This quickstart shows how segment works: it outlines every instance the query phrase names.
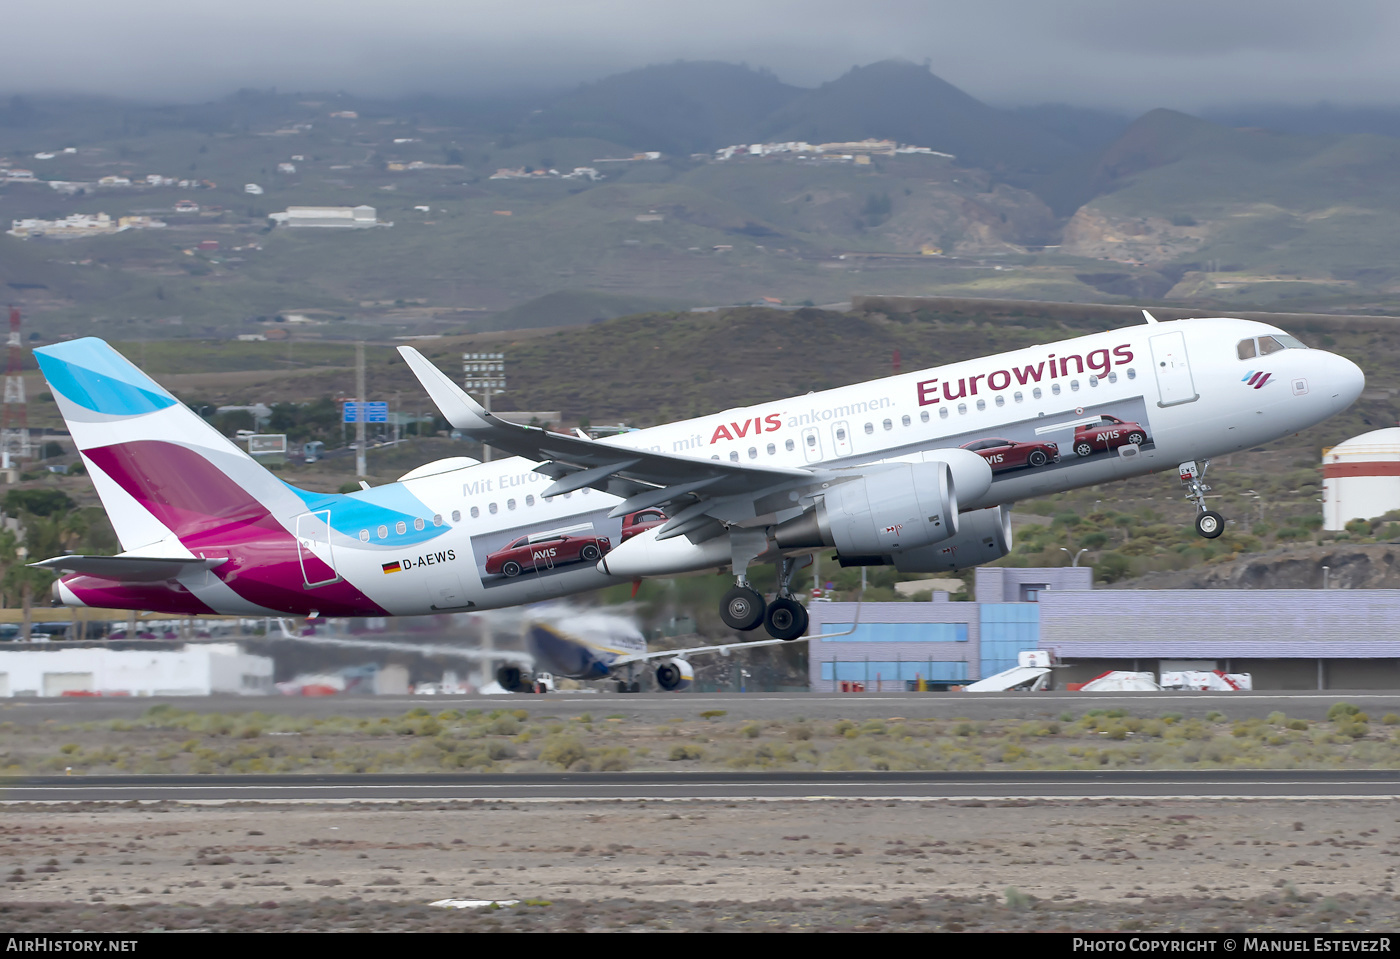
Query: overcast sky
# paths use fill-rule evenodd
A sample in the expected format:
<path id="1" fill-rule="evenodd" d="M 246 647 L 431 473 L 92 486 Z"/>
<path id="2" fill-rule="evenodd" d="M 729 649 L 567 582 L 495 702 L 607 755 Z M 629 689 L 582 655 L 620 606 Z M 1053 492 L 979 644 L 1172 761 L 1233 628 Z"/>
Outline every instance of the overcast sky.
<path id="1" fill-rule="evenodd" d="M 767 67 L 788 83 L 813 87 L 855 66 L 894 56 L 929 64 L 936 74 L 997 106 L 1057 101 L 1136 112 L 1160 105 L 1187 110 L 1244 103 L 1400 104 L 1400 4 L 1393 0 L 744 0 L 425 0 L 397 4 L 376 0 L 135 0 L 70 0 L 59 7 L 36 3 L 10 4 L 1 20 L 0 93 L 77 91 L 186 101 L 222 95 L 240 87 L 348 91 L 379 96 L 428 91 L 454 94 L 565 86 L 643 65 L 679 59 L 716 59 Z"/>

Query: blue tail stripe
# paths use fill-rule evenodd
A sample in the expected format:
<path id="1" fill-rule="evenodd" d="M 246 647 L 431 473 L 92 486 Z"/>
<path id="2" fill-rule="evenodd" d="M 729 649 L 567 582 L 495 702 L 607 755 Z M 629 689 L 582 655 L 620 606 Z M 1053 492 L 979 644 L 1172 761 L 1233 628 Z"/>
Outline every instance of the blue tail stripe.
<path id="1" fill-rule="evenodd" d="M 77 405 L 97 413 L 119 416 L 129 416 L 149 413 L 175 405 L 178 401 L 102 340 L 90 337 L 33 350 L 44 376 L 53 390 Z"/>

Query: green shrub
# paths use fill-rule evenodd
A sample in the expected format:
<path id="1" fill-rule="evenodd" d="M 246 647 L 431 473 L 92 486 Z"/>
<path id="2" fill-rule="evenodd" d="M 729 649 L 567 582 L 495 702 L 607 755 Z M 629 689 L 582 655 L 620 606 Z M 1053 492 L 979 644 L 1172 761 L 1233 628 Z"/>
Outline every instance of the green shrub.
<path id="1" fill-rule="evenodd" d="M 548 737 L 540 751 L 539 756 L 540 761 L 554 764 L 567 769 L 575 763 L 585 758 L 587 754 L 584 745 L 578 737 L 570 734 L 562 734 Z"/>
<path id="2" fill-rule="evenodd" d="M 1361 712 L 1360 708 L 1351 703 L 1343 702 L 1338 702 L 1328 709 L 1327 716 L 1328 721 L 1336 721 L 1343 717 L 1351 717 Z"/>

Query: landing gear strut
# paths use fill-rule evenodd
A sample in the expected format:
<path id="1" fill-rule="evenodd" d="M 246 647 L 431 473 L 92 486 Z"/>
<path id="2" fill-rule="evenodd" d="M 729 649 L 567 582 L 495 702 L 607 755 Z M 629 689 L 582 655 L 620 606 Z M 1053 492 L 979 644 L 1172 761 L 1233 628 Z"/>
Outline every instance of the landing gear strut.
<path id="1" fill-rule="evenodd" d="M 736 585 L 725 594 L 721 602 L 720 618 L 731 630 L 750 631 L 762 624 L 768 633 L 776 639 L 793 640 L 804 634 L 809 624 L 807 610 L 791 596 L 791 581 L 799 565 L 796 559 L 788 557 L 782 559 L 779 566 L 777 595 L 772 603 L 765 604 L 764 597 L 749 584 L 746 574 L 749 563 L 770 548 L 766 530 L 731 529 L 729 534 Z"/>
<path id="2" fill-rule="evenodd" d="M 806 609 L 791 597 L 791 581 L 798 565 L 796 559 L 784 556 L 779 566 L 777 597 L 768 605 L 764 622 L 766 631 L 774 638 L 788 641 L 796 639 L 805 633 L 810 622 Z"/>
<path id="3" fill-rule="evenodd" d="M 634 667 L 629 664 L 626 669 L 626 676 L 617 676 L 615 687 L 618 694 L 639 693 L 641 690 L 639 682 L 635 680 L 635 674 Z"/>
<path id="4" fill-rule="evenodd" d="M 1205 494 L 1212 488 L 1202 481 L 1209 466 L 1209 460 L 1205 460 L 1198 469 L 1196 461 L 1189 461 L 1181 464 L 1179 468 L 1180 479 L 1186 491 L 1185 498 L 1194 502 L 1197 509 L 1195 524 L 1196 533 L 1210 540 L 1218 537 L 1224 532 L 1225 520 L 1219 513 L 1205 508 Z"/>

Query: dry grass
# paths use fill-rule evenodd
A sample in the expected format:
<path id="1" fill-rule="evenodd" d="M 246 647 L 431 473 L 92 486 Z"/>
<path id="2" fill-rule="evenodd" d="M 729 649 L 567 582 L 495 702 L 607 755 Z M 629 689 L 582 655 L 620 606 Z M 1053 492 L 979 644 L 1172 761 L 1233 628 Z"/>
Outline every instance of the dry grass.
<path id="1" fill-rule="evenodd" d="M 856 771 L 1084 770 L 1138 768 L 1400 768 L 1400 718 L 1389 714 L 1376 722 L 1349 703 L 1337 703 L 1324 720 L 1301 720 L 1276 711 L 1264 719 L 1232 720 L 1218 712 L 1187 720 L 1178 714 L 1136 715 L 1124 709 L 1092 709 L 1080 715 L 1065 713 L 1055 720 L 873 719 L 863 721 L 729 721 L 712 711 L 661 723 L 616 714 L 597 724 L 591 716 L 533 716 L 527 710 L 411 710 L 399 716 L 371 719 L 294 717 L 264 713 L 208 715 L 161 704 L 138 719 L 71 725 L 4 723 L 0 770 L 9 775 L 158 773 L 190 774 L 473 771 L 514 772 L 692 769 L 774 769 Z"/>

